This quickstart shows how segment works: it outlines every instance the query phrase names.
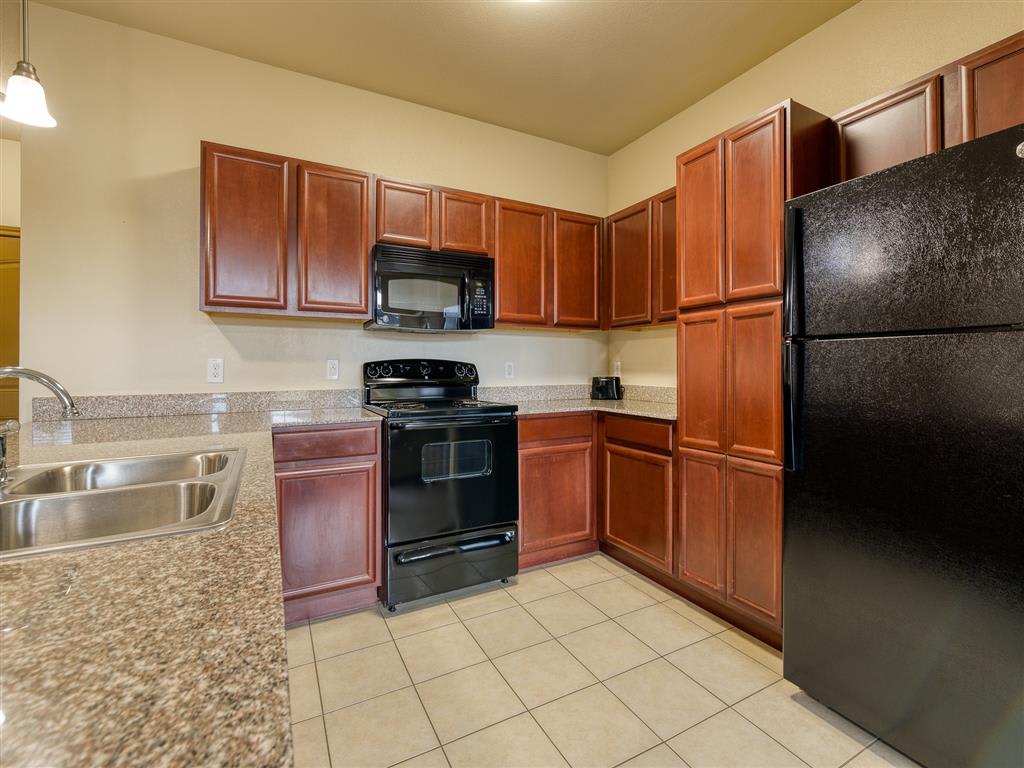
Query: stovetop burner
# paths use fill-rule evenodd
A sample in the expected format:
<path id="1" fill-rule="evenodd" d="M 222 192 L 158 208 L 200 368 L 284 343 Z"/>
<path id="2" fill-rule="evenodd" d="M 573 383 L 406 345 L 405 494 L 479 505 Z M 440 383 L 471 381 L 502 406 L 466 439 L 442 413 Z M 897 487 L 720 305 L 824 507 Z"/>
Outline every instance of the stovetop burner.
<path id="1" fill-rule="evenodd" d="M 438 360 L 390 360 L 365 363 L 363 370 L 364 392 L 364 408 L 390 418 L 425 418 L 441 416 L 467 417 L 471 411 L 474 416 L 491 415 L 513 415 L 517 409 L 515 405 L 477 400 L 476 393 L 479 378 L 474 365 L 468 363 Z"/>

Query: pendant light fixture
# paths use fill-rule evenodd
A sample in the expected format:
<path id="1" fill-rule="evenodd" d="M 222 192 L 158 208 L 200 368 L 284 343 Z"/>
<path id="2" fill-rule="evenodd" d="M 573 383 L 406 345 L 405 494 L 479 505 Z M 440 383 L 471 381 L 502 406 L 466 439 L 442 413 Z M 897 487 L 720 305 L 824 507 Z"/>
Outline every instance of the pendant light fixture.
<path id="1" fill-rule="evenodd" d="M 43 88 L 36 73 L 35 67 L 28 61 L 28 15 L 27 0 L 21 0 L 22 52 L 22 59 L 17 64 L 13 73 L 8 80 L 6 94 L 0 102 L 0 116 L 22 123 L 39 127 L 56 127 L 56 120 L 49 114 Z"/>

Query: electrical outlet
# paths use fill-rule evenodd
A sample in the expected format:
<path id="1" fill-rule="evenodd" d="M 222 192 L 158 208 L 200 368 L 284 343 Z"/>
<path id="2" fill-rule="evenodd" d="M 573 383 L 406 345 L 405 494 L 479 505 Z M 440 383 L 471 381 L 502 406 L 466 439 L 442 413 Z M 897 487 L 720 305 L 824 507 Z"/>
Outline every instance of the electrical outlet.
<path id="1" fill-rule="evenodd" d="M 224 383 L 224 362 L 223 358 L 208 358 L 207 365 L 207 383 Z"/>
<path id="2" fill-rule="evenodd" d="M 504 377 L 507 379 L 514 379 L 514 366 L 512 362 L 506 362 L 504 370 Z"/>
<path id="3" fill-rule="evenodd" d="M 339 361 L 335 359 L 328 359 L 326 362 L 326 378 L 329 380 L 339 380 Z"/>
<path id="4" fill-rule="evenodd" d="M 621 376 L 621 361 L 617 360 L 614 363 L 614 376 Z"/>

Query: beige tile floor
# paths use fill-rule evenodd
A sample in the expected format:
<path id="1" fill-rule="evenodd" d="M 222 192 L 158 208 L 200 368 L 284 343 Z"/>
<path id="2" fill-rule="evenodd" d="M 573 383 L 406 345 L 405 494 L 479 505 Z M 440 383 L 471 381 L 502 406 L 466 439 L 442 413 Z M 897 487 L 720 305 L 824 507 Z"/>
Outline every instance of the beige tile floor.
<path id="1" fill-rule="evenodd" d="M 537 767 L 758 768 L 783 765 L 804 768 L 878 768 L 916 765 L 781 679 L 781 654 L 727 623 L 665 590 L 604 555 L 593 555 L 523 572 L 508 586 L 492 585 L 420 604 L 393 615 L 373 609 L 288 629 L 288 650 L 295 761 L 297 768 L 362 768 L 395 766 L 429 768 Z"/>

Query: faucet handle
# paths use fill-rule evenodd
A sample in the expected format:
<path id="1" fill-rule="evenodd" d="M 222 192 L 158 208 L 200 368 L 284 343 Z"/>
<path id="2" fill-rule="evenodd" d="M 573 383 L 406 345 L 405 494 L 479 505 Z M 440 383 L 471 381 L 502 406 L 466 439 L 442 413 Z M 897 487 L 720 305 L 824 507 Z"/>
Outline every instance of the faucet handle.
<path id="1" fill-rule="evenodd" d="M 6 435 L 16 433 L 20 430 L 21 424 L 16 420 L 12 419 L 10 420 L 4 420 L 0 421 L 0 434 Z"/>

